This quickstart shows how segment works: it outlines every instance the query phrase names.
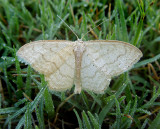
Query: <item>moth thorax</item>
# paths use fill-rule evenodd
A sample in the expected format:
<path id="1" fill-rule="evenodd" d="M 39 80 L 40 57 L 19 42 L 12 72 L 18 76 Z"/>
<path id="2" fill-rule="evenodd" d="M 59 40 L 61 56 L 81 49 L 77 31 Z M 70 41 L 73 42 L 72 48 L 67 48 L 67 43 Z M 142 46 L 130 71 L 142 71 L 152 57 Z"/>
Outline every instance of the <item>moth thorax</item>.
<path id="1" fill-rule="evenodd" d="M 85 45 L 83 41 L 79 40 L 77 41 L 75 41 L 74 50 L 75 53 L 80 52 L 78 53 L 83 53 L 85 50 Z"/>

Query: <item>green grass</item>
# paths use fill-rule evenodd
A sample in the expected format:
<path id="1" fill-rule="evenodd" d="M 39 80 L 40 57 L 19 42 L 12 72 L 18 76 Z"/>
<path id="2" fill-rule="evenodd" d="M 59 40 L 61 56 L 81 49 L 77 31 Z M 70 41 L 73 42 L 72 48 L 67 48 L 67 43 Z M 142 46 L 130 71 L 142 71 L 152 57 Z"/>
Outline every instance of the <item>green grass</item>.
<path id="1" fill-rule="evenodd" d="M 118 0 L 114 1 L 98 0 L 93 1 L 91 0 L 86 1 L 70 0 L 67 1 L 63 0 L 26 0 L 0 0 L 0 52 L 1 56 L 0 61 L 0 128 L 14 128 L 18 129 L 23 127 L 26 129 L 34 128 L 38 129 L 53 128 L 77 128 L 98 129 L 103 128 L 118 129 L 137 128 L 142 129 L 147 128 L 151 129 L 160 128 L 160 105 L 159 101 L 160 89 L 160 66 L 159 62 L 160 58 L 160 2 L 157 0 L 124 0 L 126 1 Z M 46 40 L 53 39 L 51 40 L 62 39 L 75 41 L 76 37 L 57 16 L 58 14 L 73 30 L 81 38 L 90 28 L 94 28 L 94 30 L 85 36 L 83 40 L 93 40 L 97 39 L 110 40 L 119 40 L 128 42 L 140 48 L 143 53 L 143 58 L 129 71 L 113 79 L 110 86 L 103 95 L 98 95 L 88 91 L 89 92 L 82 91 L 81 95 L 74 95 L 73 90 L 61 93 L 57 92 L 49 92 L 43 76 L 34 71 L 31 67 L 19 62 L 16 56 L 16 51 L 24 44 L 32 41 L 45 39 Z M 95 27 L 102 22 L 101 26 Z"/>

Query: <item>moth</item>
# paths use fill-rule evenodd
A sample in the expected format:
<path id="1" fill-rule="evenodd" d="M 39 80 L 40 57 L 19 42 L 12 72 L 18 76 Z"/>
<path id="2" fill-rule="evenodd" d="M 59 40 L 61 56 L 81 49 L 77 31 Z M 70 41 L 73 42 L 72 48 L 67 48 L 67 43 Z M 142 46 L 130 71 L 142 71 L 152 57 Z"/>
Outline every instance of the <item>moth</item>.
<path id="1" fill-rule="evenodd" d="M 109 85 L 112 78 L 119 75 L 128 70 L 142 57 L 142 52 L 136 47 L 128 43 L 120 41 L 112 40 L 100 40 L 82 41 L 82 39 L 78 39 L 77 41 L 55 40 L 42 40 L 28 43 L 23 46 L 18 50 L 17 55 L 21 61 L 23 61 L 30 65 L 34 69 L 45 76 L 45 80 L 48 82 L 48 86 L 51 91 L 66 91 L 67 89 L 71 89 L 74 84 L 75 86 L 74 93 L 80 93 L 82 89 L 91 91 L 98 94 L 103 94 Z"/>
<path id="2" fill-rule="evenodd" d="M 83 41 L 79 39 L 75 42 L 62 40 L 44 40 L 32 42 L 27 44 L 23 46 L 18 50 L 17 55 L 19 59 L 31 65 L 31 67 L 37 71 L 45 76 L 45 80 L 48 82 L 48 86 L 50 90 L 59 91 L 64 91 L 71 88 L 75 83 L 75 93 L 80 93 L 81 89 L 88 90 L 92 91 L 96 93 L 104 93 L 105 90 L 109 85 L 112 77 L 117 76 L 126 71 L 130 69 L 142 56 L 142 52 L 137 48 L 131 44 L 119 41 L 109 40 L 103 40 Z"/>

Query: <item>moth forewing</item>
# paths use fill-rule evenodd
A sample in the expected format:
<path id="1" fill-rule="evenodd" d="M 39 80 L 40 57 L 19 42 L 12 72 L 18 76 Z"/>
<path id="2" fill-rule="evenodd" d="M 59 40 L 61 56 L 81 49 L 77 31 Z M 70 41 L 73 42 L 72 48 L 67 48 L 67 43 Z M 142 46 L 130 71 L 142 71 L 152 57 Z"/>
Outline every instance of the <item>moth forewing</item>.
<path id="1" fill-rule="evenodd" d="M 75 57 L 73 51 L 73 43 L 72 41 L 54 40 L 40 40 L 42 41 L 37 41 L 29 43 L 23 46 L 18 50 L 17 55 L 19 57 L 24 60 L 30 64 L 32 68 L 39 72 L 39 73 L 44 74 L 46 81 L 48 81 L 48 85 L 49 89 L 56 91 L 64 91 L 71 88 L 72 87 L 74 83 Z"/>
<path id="2" fill-rule="evenodd" d="M 81 74 L 82 88 L 85 89 L 92 91 L 96 93 L 103 93 L 110 83 L 111 78 L 120 74 L 128 70 L 142 57 L 142 53 L 139 49 L 132 45 L 124 42 L 111 40 L 112 41 L 100 40 L 96 40 L 92 41 L 88 41 L 84 42 L 86 47 L 85 49 L 86 49 L 83 55 L 82 60 Z"/>

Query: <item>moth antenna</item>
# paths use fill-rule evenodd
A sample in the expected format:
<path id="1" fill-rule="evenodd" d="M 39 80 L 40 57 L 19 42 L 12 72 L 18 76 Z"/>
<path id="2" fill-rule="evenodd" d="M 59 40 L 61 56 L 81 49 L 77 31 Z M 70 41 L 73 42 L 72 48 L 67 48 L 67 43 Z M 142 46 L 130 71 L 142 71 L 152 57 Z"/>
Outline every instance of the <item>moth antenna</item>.
<path id="1" fill-rule="evenodd" d="M 79 39 L 79 38 L 75 32 L 70 28 L 72 27 L 69 27 L 69 26 L 61 17 L 57 15 L 58 18 L 61 19 L 62 23 L 63 21 L 67 27 L 74 33 L 77 38 L 78 41 Z"/>
<path id="2" fill-rule="evenodd" d="M 81 39 L 82 40 L 85 36 L 87 34 L 99 26 L 103 23 L 107 21 L 108 21 L 108 19 L 104 21 L 99 24 L 92 29 L 88 31 L 86 31 L 88 32 L 84 34 Z"/>

